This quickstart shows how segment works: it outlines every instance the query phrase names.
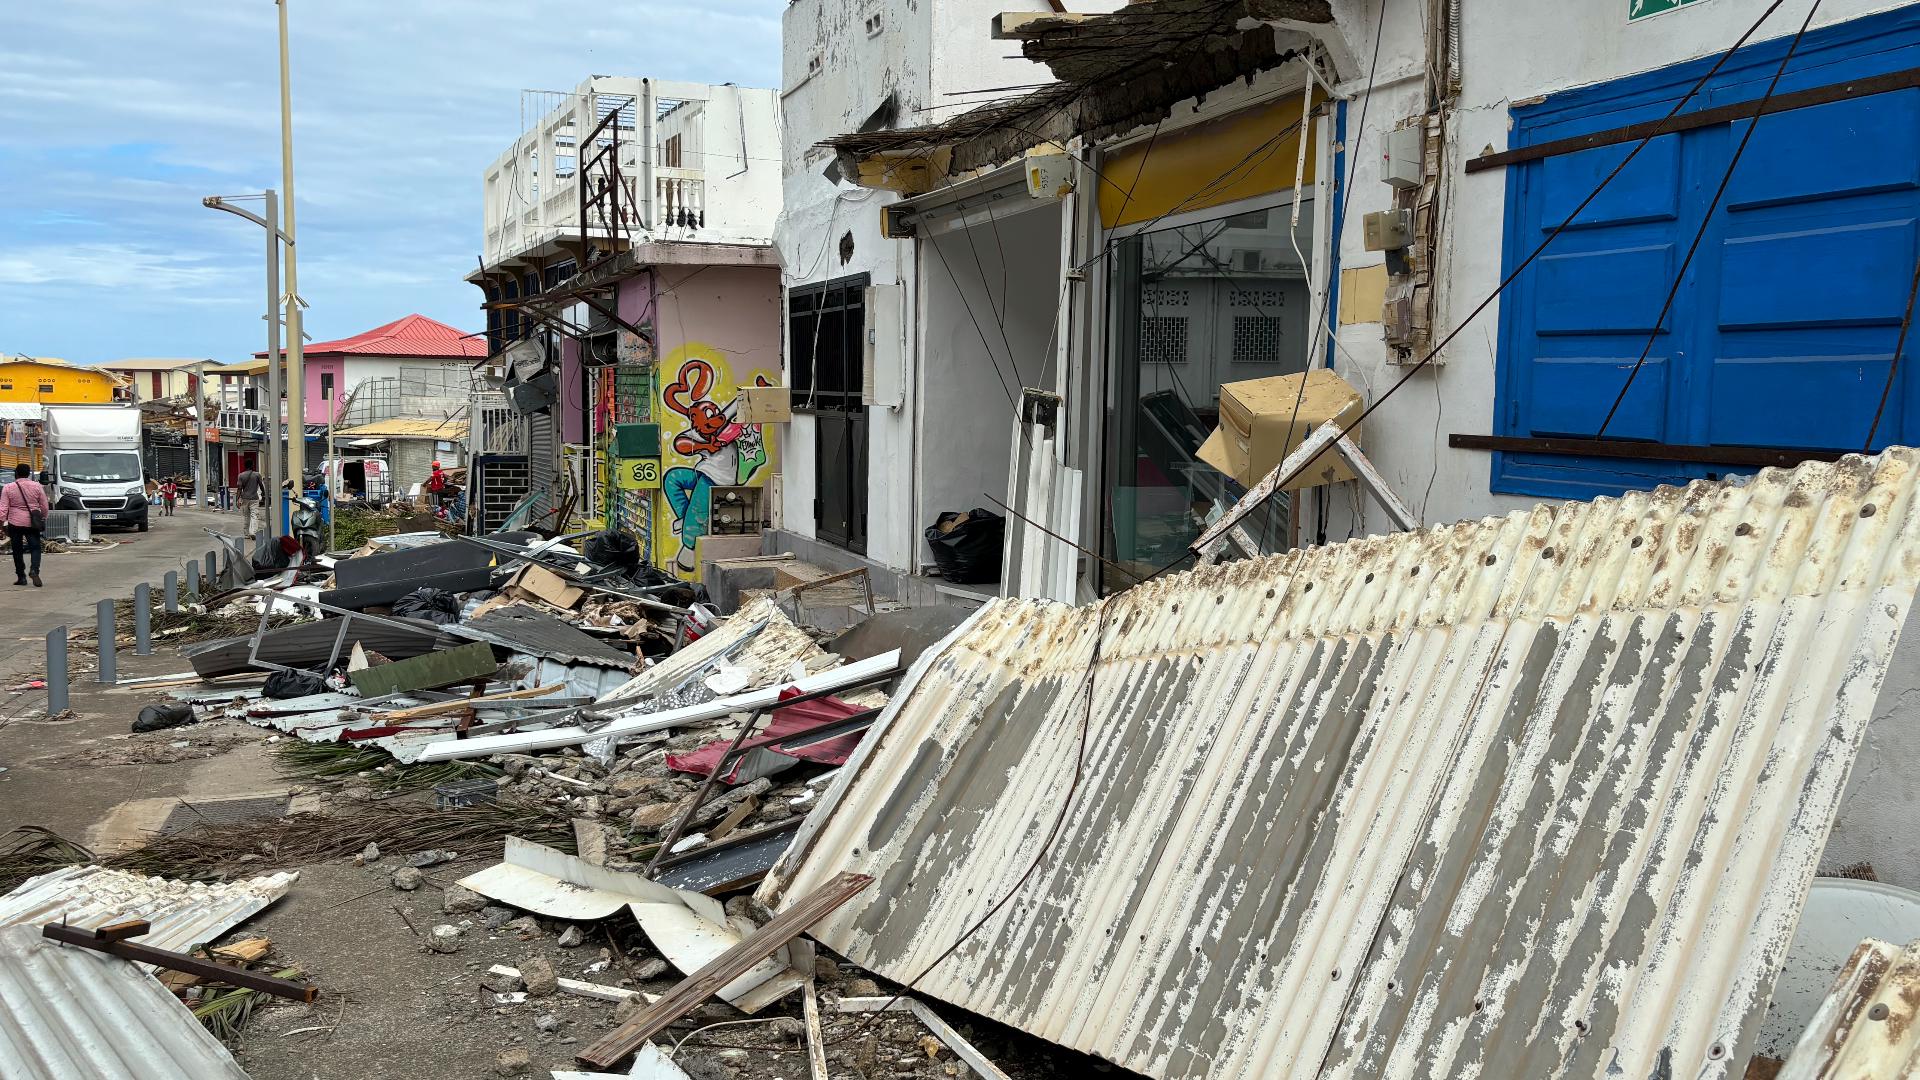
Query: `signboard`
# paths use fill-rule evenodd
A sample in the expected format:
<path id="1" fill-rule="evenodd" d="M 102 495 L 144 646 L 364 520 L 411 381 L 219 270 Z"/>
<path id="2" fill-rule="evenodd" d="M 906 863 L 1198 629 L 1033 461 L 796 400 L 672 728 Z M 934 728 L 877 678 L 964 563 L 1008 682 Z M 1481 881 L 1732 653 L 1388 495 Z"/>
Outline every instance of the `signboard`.
<path id="1" fill-rule="evenodd" d="M 1669 12 L 1683 7 L 1705 2 L 1705 0 L 1627 0 L 1628 8 L 1628 21 L 1633 21 Z"/>
<path id="2" fill-rule="evenodd" d="M 620 459 L 616 464 L 616 486 L 623 490 L 646 490 L 659 489 L 662 485 L 661 459 L 657 457 Z"/>

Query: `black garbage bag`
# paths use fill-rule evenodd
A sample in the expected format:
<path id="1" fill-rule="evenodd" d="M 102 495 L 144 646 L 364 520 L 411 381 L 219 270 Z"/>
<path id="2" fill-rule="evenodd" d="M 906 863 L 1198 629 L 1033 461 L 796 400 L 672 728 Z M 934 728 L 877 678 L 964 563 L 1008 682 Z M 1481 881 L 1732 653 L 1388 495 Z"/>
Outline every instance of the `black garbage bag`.
<path id="1" fill-rule="evenodd" d="M 177 703 L 168 703 L 147 706 L 141 710 L 131 727 L 131 732 L 138 733 L 159 730 L 192 724 L 198 721 L 189 705 Z"/>
<path id="2" fill-rule="evenodd" d="M 268 676 L 263 686 L 262 695 L 267 698 L 281 700 L 325 693 L 330 689 L 321 677 L 305 672 L 278 669 Z"/>
<path id="3" fill-rule="evenodd" d="M 263 532 L 255 545 L 251 558 L 252 567 L 259 573 L 271 573 L 285 570 L 289 563 L 290 556 L 278 539 L 270 537 Z"/>
<path id="4" fill-rule="evenodd" d="M 610 529 L 594 535 L 586 540 L 583 551 L 587 561 L 601 568 L 616 568 L 630 571 L 639 566 L 640 558 L 637 542 L 630 534 Z"/>
<path id="5" fill-rule="evenodd" d="M 391 609 L 395 616 L 426 620 L 443 625 L 458 622 L 461 604 L 459 597 L 454 593 L 432 588 L 420 588 L 406 594 L 394 602 Z"/>
<path id="6" fill-rule="evenodd" d="M 980 508 L 965 512 L 943 512 L 923 534 L 931 549 L 935 562 L 945 579 L 954 583 L 980 584 L 997 582 L 1001 579 L 1005 520 L 1002 516 Z"/>

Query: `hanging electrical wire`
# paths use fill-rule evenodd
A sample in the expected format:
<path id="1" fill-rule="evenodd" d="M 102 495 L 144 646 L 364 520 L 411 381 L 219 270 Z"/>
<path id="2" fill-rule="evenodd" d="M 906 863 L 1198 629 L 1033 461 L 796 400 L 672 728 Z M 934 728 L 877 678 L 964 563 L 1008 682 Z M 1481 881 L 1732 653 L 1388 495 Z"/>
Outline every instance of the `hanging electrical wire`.
<path id="1" fill-rule="evenodd" d="M 1700 225 L 1674 277 L 1640 354 L 1593 438 L 1602 439 L 1648 357 L 1675 302 L 1678 292 L 1709 228 L 1739 164 L 1779 83 L 1823 0 L 1814 0 L 1801 26 L 1792 39 L 1757 106 L 1754 117 L 1749 121 L 1708 206 L 1701 218 Z"/>

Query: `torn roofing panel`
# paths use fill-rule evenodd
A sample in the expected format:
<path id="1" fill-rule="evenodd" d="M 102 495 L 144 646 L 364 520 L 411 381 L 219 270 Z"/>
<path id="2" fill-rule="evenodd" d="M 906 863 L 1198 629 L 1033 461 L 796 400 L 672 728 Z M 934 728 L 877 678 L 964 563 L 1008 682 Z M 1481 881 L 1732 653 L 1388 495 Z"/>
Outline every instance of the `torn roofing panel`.
<path id="1" fill-rule="evenodd" d="M 225 1048 L 160 983 L 133 964 L 92 950 L 62 945 L 43 938 L 37 926 L 0 927 L 0 1074 L 15 1080 L 248 1080 Z"/>
<path id="2" fill-rule="evenodd" d="M 284 872 L 228 883 L 204 883 L 145 876 L 96 866 L 70 866 L 33 878 L 0 899 L 0 927 L 16 925 L 39 926 L 49 922 L 64 922 L 88 930 L 136 918 L 152 924 L 149 932 L 138 939 L 141 944 L 178 951 L 212 941 L 285 895 L 299 876 L 297 872 Z"/>
<path id="3" fill-rule="evenodd" d="M 528 653 L 565 663 L 588 663 L 631 671 L 638 661 L 633 655 L 621 652 L 575 628 L 557 617 L 527 605 L 511 605 L 447 626 L 446 631 L 460 637 L 499 645 L 513 652 Z"/>
<path id="4" fill-rule="evenodd" d="M 1910 1077 L 1920 1073 L 1920 986 L 1920 941 L 1903 947 L 1872 939 L 1861 942 L 1840 972 L 1832 988 L 1777 1076 L 1782 1080 L 1823 1080 L 1842 1077 Z"/>
<path id="5" fill-rule="evenodd" d="M 1302 551 L 1166 577 L 1086 609 L 1001 599 L 924 657 L 761 892 L 769 900 L 804 895 L 842 870 L 873 873 L 879 885 L 821 921 L 813 936 L 858 963 L 897 981 L 915 978 L 1021 881 L 1067 806 L 1056 839 L 1012 901 L 917 989 L 1155 1077 L 1725 1076 L 1743 1066 L 1916 583 L 1920 540 L 1913 450 L 1760 473 L 1741 485 L 1700 483 Z"/>
<path id="6" fill-rule="evenodd" d="M 666 657 L 606 697 L 600 704 L 673 696 L 714 671 L 721 664 L 748 669 L 750 689 L 785 679 L 794 662 L 820 664 L 826 655 L 810 636 L 790 621 L 770 597 L 748 603 L 700 639 Z M 695 698 L 702 700 L 712 696 L 702 688 Z"/>

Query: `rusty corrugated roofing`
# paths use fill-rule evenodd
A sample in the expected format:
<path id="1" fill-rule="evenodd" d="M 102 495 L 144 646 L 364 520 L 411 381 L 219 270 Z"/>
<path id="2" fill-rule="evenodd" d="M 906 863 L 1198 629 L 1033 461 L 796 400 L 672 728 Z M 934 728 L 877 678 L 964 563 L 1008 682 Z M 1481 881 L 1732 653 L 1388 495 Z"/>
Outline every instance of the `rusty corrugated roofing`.
<path id="1" fill-rule="evenodd" d="M 1868 938 L 1861 943 L 1838 974 L 1834 986 L 1778 1074 L 1778 1080 L 1828 1080 L 1832 1078 L 1912 1077 L 1920 1072 L 1920 984 L 1920 941 L 1903 947 Z"/>
<path id="2" fill-rule="evenodd" d="M 1044 846 L 1079 768 L 1085 773 L 1040 867 L 1002 912 L 918 984 L 921 991 L 1156 1077 L 1724 1077 L 1743 1066 L 1920 573 L 1914 450 L 1762 472 L 1743 483 L 1696 483 L 1171 575 L 1089 608 L 1001 599 L 925 656 L 765 887 L 767 899 L 802 896 L 842 869 L 874 874 L 877 884 L 812 929 L 829 947 L 897 981 L 914 978 L 1011 890 Z M 1100 638 L 1090 708 L 1086 674 Z"/>

